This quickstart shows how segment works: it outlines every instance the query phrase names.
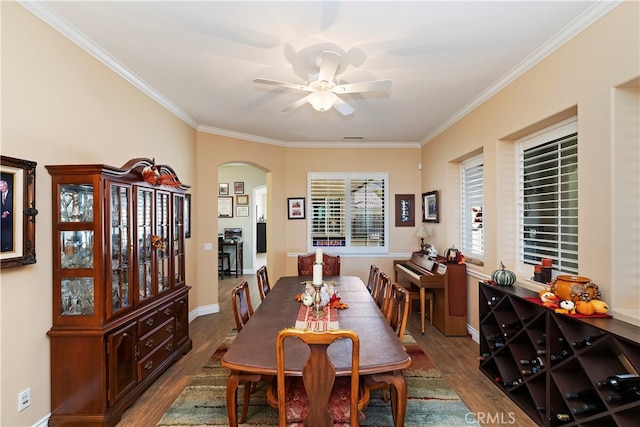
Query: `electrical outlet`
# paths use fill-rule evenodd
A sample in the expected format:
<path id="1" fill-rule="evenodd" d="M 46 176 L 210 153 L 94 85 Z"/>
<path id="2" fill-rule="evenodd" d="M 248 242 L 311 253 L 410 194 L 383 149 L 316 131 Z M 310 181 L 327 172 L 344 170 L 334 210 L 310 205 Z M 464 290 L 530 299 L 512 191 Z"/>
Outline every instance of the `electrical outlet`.
<path id="1" fill-rule="evenodd" d="M 31 403 L 30 388 L 27 389 L 19 393 L 18 398 L 18 412 L 19 412 L 30 406 Z"/>

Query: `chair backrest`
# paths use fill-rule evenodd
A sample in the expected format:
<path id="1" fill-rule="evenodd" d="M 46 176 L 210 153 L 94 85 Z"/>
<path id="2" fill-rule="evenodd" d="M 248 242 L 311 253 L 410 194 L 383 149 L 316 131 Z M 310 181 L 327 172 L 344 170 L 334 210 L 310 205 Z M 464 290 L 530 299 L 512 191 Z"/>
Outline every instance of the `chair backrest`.
<path id="1" fill-rule="evenodd" d="M 250 298 L 250 294 L 248 282 L 245 280 L 233 289 L 231 293 L 233 310 L 237 331 L 240 332 L 245 324 L 248 322 L 253 313 Z"/>
<path id="2" fill-rule="evenodd" d="M 340 267 L 341 263 L 340 256 L 323 253 L 323 276 L 340 276 Z M 313 275 L 313 266 L 315 262 L 315 254 L 309 254 L 305 255 L 298 255 L 298 276 L 309 276 Z"/>
<path id="3" fill-rule="evenodd" d="M 271 289 L 268 277 L 266 265 L 263 265 L 257 270 L 256 275 L 261 301 L 263 301 L 266 296 L 270 291 Z"/>
<path id="4" fill-rule="evenodd" d="M 378 287 L 377 285 L 378 290 L 374 297 L 376 303 L 382 312 L 386 315 L 387 306 L 389 302 L 389 296 L 391 285 L 391 281 L 388 275 L 383 272 L 379 272 Z"/>
<path id="5" fill-rule="evenodd" d="M 379 269 L 376 265 L 372 264 L 371 263 L 369 275 L 367 283 L 367 290 L 368 290 L 370 294 L 372 294 L 377 281 L 379 277 Z"/>
<path id="6" fill-rule="evenodd" d="M 400 340 L 403 338 L 405 331 L 408 318 L 410 303 L 410 294 L 408 290 L 401 285 L 394 282 L 391 286 L 389 296 L 389 302 L 387 309 L 386 318 L 390 325 L 397 334 Z"/>
<path id="7" fill-rule="evenodd" d="M 358 408 L 359 390 L 359 359 L 360 345 L 358 335 L 352 330 L 333 330 L 321 332 L 317 332 L 292 328 L 287 328 L 279 332 L 276 343 L 278 408 L 279 426 L 287 426 L 286 401 L 285 365 L 285 339 L 292 337 L 298 338 L 308 345 L 310 349 L 310 354 L 303 367 L 302 376 L 305 391 L 308 398 L 309 406 L 305 419 L 312 421 L 314 426 L 334 426 L 334 421 L 329 410 L 329 401 L 335 381 L 335 369 L 327 353 L 328 346 L 338 339 L 346 338 L 352 340 L 352 348 L 349 407 L 350 411 L 350 426 L 359 426 Z"/>

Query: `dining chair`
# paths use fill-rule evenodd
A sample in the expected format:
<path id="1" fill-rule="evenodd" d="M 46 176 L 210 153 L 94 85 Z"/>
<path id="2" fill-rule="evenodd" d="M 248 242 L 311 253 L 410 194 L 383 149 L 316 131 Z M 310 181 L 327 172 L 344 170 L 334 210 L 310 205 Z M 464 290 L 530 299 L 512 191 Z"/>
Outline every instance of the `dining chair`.
<path id="1" fill-rule="evenodd" d="M 233 311 L 236 328 L 239 333 L 253 314 L 253 310 L 251 304 L 249 286 L 248 282 L 245 280 L 233 289 L 231 293 Z M 245 422 L 247 416 L 250 397 L 251 393 L 255 390 L 255 381 L 245 380 L 240 379 L 244 389 L 242 412 L 239 421 L 241 424 Z"/>
<path id="2" fill-rule="evenodd" d="M 387 310 L 385 316 L 390 325 L 397 335 L 401 342 L 405 332 L 408 319 L 410 300 L 409 292 L 401 285 L 394 282 L 390 287 Z M 376 390 L 381 391 L 384 402 L 389 401 L 389 396 L 391 392 L 391 406 L 393 419 L 396 420 L 396 405 L 395 394 L 390 385 L 393 377 L 393 372 L 370 375 L 363 375 L 361 379 L 364 395 L 368 401 L 371 391 Z"/>
<path id="3" fill-rule="evenodd" d="M 340 256 L 323 253 L 323 276 L 340 276 L 340 271 L 341 261 Z M 315 262 L 316 254 L 309 254 L 305 255 L 298 255 L 298 276 L 309 276 L 313 275 L 313 266 Z"/>
<path id="4" fill-rule="evenodd" d="M 384 315 L 386 316 L 387 308 L 389 301 L 389 296 L 391 288 L 391 281 L 388 275 L 383 272 L 379 272 L 379 276 L 376 294 L 372 295 L 376 303 Z"/>
<path id="5" fill-rule="evenodd" d="M 367 290 L 368 290 L 371 295 L 372 293 L 377 281 L 379 276 L 379 269 L 375 264 L 371 264 L 370 269 L 369 275 L 367 283 Z"/>
<path id="6" fill-rule="evenodd" d="M 261 301 L 263 301 L 266 296 L 270 291 L 271 289 L 268 277 L 266 265 L 263 265 L 257 270 L 256 275 Z"/>
<path id="7" fill-rule="evenodd" d="M 322 427 L 333 427 L 335 423 L 347 423 L 351 426 L 358 426 L 361 416 L 359 405 L 365 406 L 365 402 L 360 402 L 359 360 L 360 346 L 358 335 L 353 330 L 334 330 L 319 332 L 291 328 L 287 328 L 279 332 L 276 343 L 277 383 L 277 402 L 279 427 L 284 427 L 290 423 L 302 423 L 311 420 L 304 424 Z M 310 354 L 303 367 L 302 376 L 287 376 L 285 370 L 285 341 L 295 337 L 309 346 Z M 330 359 L 327 350 L 330 344 L 339 339 L 351 339 L 351 376 L 336 376 L 335 368 Z"/>

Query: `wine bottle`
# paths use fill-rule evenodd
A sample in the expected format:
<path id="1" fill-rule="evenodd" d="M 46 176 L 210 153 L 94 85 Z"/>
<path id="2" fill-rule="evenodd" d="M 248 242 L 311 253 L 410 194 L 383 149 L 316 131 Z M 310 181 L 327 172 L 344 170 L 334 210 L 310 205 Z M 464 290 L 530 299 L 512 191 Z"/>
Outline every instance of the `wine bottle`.
<path id="1" fill-rule="evenodd" d="M 536 352 L 539 356 L 546 355 L 546 350 L 544 349 L 539 349 L 537 350 L 536 351 Z"/>
<path id="2" fill-rule="evenodd" d="M 571 346 L 577 349 L 586 347 L 592 345 L 594 341 L 600 337 L 601 336 L 587 336 L 581 341 L 576 342 L 572 342 Z"/>
<path id="3" fill-rule="evenodd" d="M 613 402 L 622 404 L 636 401 L 640 400 L 640 389 L 632 388 L 627 390 L 622 391 L 618 394 L 607 395 L 605 399 L 609 402 Z"/>
<path id="4" fill-rule="evenodd" d="M 640 376 L 636 374 L 624 373 L 626 374 L 620 374 L 609 376 L 606 380 L 597 382 L 596 386 L 600 388 L 610 388 L 614 390 L 625 390 L 636 389 L 640 388 Z"/>
<path id="5" fill-rule="evenodd" d="M 515 333 L 511 332 L 506 332 L 502 335 L 506 338 L 509 338 L 515 335 Z"/>
<path id="6" fill-rule="evenodd" d="M 526 369 L 522 369 L 521 371 L 522 375 L 529 376 L 527 375 L 532 375 L 539 372 L 542 368 L 541 368 L 537 366 L 533 366 L 533 367 Z"/>
<path id="7" fill-rule="evenodd" d="M 501 299 L 500 297 L 496 296 L 491 296 L 487 302 L 488 305 L 491 306 L 497 305 L 497 304 Z"/>
<path id="8" fill-rule="evenodd" d="M 542 333 L 541 338 L 537 340 L 537 344 L 540 345 L 545 345 L 546 343 L 546 333 Z"/>
<path id="9" fill-rule="evenodd" d="M 570 355 L 570 352 L 566 350 L 562 350 L 560 354 L 554 354 L 549 356 L 550 360 L 554 362 L 558 362 L 562 360 L 563 360 Z"/>
<path id="10" fill-rule="evenodd" d="M 531 365 L 544 366 L 544 362 L 542 358 L 540 357 L 533 357 L 535 358 L 527 359 L 521 359 L 520 362 L 521 365 Z"/>
<path id="11" fill-rule="evenodd" d="M 549 417 L 550 425 L 553 426 L 557 426 L 570 422 L 572 418 L 569 414 L 563 413 L 555 413 L 557 414 L 552 414 L 550 418 Z"/>
<path id="12" fill-rule="evenodd" d="M 595 389 L 587 389 L 577 392 L 566 392 L 564 397 L 568 400 L 580 400 L 587 403 L 600 403 L 600 397 Z"/>
<path id="13" fill-rule="evenodd" d="M 503 341 L 503 337 L 502 334 L 498 333 L 497 334 L 493 334 L 486 337 L 487 341 L 491 342 L 498 341 Z"/>
<path id="14" fill-rule="evenodd" d="M 544 405 L 537 405 L 536 407 L 536 411 L 541 413 L 546 412 L 546 406 Z"/>
<path id="15" fill-rule="evenodd" d="M 505 329 L 513 329 L 518 330 L 522 328 L 522 325 L 520 321 L 513 321 L 515 322 L 508 323 L 504 323 L 500 326 Z"/>
<path id="16" fill-rule="evenodd" d="M 586 403 L 576 408 L 572 408 L 571 411 L 574 415 L 582 415 L 587 414 L 598 411 L 602 408 L 598 405 L 593 403 Z"/>

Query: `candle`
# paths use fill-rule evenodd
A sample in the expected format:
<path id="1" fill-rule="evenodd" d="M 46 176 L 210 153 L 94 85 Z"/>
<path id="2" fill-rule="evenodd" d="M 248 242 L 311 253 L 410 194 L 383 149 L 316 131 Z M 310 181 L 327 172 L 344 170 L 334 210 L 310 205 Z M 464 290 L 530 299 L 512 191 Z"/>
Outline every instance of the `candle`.
<path id="1" fill-rule="evenodd" d="M 315 262 L 316 264 L 320 264 L 323 263 L 323 258 L 322 251 L 321 249 L 317 249 L 316 252 Z"/>
<path id="2" fill-rule="evenodd" d="M 313 269 L 313 278 L 312 282 L 315 286 L 316 285 L 322 284 L 322 265 L 320 264 L 314 264 Z"/>

